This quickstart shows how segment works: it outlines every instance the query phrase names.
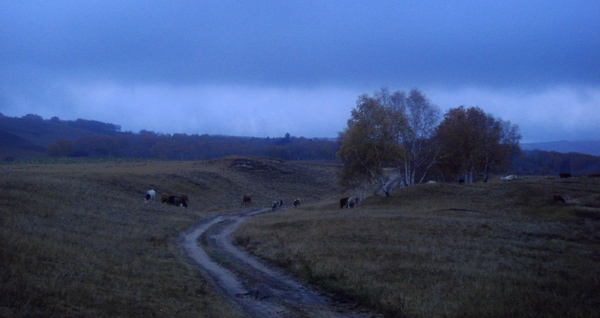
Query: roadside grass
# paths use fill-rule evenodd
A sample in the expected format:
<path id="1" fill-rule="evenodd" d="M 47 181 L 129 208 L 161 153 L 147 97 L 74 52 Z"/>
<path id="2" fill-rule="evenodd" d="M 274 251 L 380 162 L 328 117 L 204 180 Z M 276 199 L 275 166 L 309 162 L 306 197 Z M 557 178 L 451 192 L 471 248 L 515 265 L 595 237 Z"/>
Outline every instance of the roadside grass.
<path id="1" fill-rule="evenodd" d="M 600 316 L 600 182 L 594 179 L 580 178 L 550 180 L 530 176 L 511 183 L 491 182 L 487 184 L 424 184 L 399 190 L 390 197 L 371 197 L 357 209 L 340 209 L 337 203 L 319 204 L 250 219 L 235 232 L 234 242 L 251 253 L 289 270 L 334 296 L 366 305 L 392 317 L 590 317 Z M 556 191 L 568 200 L 565 204 L 551 200 Z"/>
<path id="2" fill-rule="evenodd" d="M 176 243 L 179 233 L 205 218 L 227 209 L 241 209 L 241 195 L 251 191 L 255 196 L 255 207 L 265 206 L 275 197 L 304 197 L 316 201 L 320 199 L 320 189 L 313 187 L 323 173 L 321 164 L 293 164 L 262 158 L 250 159 L 249 167 L 261 167 L 256 171 L 239 171 L 232 163 L 239 159 L 235 157 L 207 162 L 114 162 L 0 165 L 0 317 L 238 317 L 238 312 L 217 294 L 196 266 L 185 257 Z M 190 196 L 190 207 L 186 209 L 159 203 L 161 192 Z M 143 204 L 143 196 L 149 188 L 157 191 L 157 201 L 153 204 Z M 333 180 L 327 185 L 321 185 L 328 191 L 335 188 L 334 169 L 323 164 Z M 267 172 L 276 169 L 292 170 L 289 176 L 274 176 Z M 296 186 L 287 185 L 295 176 L 303 181 Z"/>

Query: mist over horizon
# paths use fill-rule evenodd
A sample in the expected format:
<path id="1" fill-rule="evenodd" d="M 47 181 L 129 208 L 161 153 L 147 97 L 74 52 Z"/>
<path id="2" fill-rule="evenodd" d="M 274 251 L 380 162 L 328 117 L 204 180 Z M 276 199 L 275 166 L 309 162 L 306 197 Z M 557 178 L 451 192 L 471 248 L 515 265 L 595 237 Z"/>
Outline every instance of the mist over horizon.
<path id="1" fill-rule="evenodd" d="M 55 116 L 65 120 L 90 119 L 121 125 L 124 131 L 150 130 L 154 132 L 266 137 L 286 135 L 333 138 L 344 128 L 358 97 L 386 87 L 391 91 L 409 91 L 416 87 L 445 113 L 450 108 L 475 106 L 494 116 L 518 125 L 524 143 L 564 140 L 583 140 L 600 135 L 600 36 L 600 4 L 591 0 L 573 2 L 549 1 L 486 3 L 467 3 L 460 1 L 423 1 L 416 3 L 385 1 L 358 3 L 309 1 L 288 3 L 223 1 L 219 3 L 110 1 L 90 3 L 63 0 L 0 2 L 0 64 L 0 114 L 17 117 L 32 113 L 47 118 Z"/>

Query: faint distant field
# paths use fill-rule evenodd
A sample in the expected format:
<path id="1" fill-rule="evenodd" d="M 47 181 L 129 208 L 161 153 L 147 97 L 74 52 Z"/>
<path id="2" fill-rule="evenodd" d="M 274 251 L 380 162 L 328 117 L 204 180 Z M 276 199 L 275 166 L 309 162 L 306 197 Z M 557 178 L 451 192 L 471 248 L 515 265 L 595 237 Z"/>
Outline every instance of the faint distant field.
<path id="1" fill-rule="evenodd" d="M 293 272 L 334 296 L 367 305 L 393 317 L 600 317 L 600 180 L 592 178 L 548 179 L 540 177 L 526 177 L 510 183 L 490 182 L 486 184 L 425 184 L 399 190 L 390 197 L 369 198 L 359 209 L 340 209 L 338 203 L 316 204 L 275 214 L 252 218 L 235 233 L 234 241 L 251 253 Z M 553 193 L 559 193 L 567 200 L 564 204 L 553 200 Z"/>
<path id="2" fill-rule="evenodd" d="M 306 202 L 315 202 L 325 199 L 324 194 L 338 194 L 336 165 L 325 163 L 287 163 L 276 159 L 231 157 L 217 160 L 197 162 L 135 162 L 119 161 L 87 162 L 64 160 L 54 164 L 39 163 L 0 165 L 0 317 L 237 317 L 237 312 L 217 294 L 195 266 L 185 258 L 175 243 L 179 233 L 205 218 L 229 209 L 240 209 L 242 194 L 253 194 L 253 207 L 266 207 L 276 198 L 289 202 L 299 196 Z M 160 204 L 161 192 L 189 195 L 189 209 Z M 148 189 L 157 190 L 157 203 L 144 205 L 143 196 Z"/>

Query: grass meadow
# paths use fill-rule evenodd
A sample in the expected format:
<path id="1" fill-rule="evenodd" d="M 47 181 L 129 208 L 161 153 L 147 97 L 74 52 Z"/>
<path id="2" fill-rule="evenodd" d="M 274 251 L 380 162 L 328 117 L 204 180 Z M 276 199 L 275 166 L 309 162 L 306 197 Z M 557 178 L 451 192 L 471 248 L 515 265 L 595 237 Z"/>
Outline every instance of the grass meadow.
<path id="1" fill-rule="evenodd" d="M 232 157 L 224 159 L 200 162 L 92 162 L 69 161 L 49 164 L 34 163 L 0 165 L 0 317 L 238 317 L 237 311 L 217 294 L 199 270 L 186 259 L 176 242 L 179 233 L 205 218 L 229 209 L 240 209 L 242 195 L 248 193 L 254 196 L 254 207 L 267 207 L 272 200 L 279 198 L 289 202 L 294 198 L 301 197 L 307 202 L 323 200 L 321 193 L 337 192 L 335 165 L 323 163 L 290 163 L 263 158 Z M 159 196 L 164 192 L 189 195 L 189 209 L 160 204 Z M 153 204 L 143 204 L 144 193 L 150 189 L 156 190 L 158 201 Z"/>
<path id="2" fill-rule="evenodd" d="M 513 182 L 502 183 L 496 180 L 483 184 L 425 184 L 399 190 L 390 197 L 371 197 L 357 209 L 340 209 L 338 203 L 320 203 L 278 213 L 251 218 L 235 234 L 234 241 L 249 252 L 288 270 L 336 297 L 369 306 L 390 317 L 600 317 L 600 180 L 589 178 L 551 179 L 539 177 L 525 177 Z M 553 193 L 559 193 L 566 199 L 565 203 L 553 201 Z"/>

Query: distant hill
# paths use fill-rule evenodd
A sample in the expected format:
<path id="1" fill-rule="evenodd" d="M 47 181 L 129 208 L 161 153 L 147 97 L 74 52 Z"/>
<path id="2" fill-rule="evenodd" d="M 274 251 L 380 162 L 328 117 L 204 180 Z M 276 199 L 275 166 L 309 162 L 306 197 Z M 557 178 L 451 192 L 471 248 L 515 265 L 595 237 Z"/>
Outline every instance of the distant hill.
<path id="1" fill-rule="evenodd" d="M 63 121 L 55 117 L 45 121 L 41 116 L 29 114 L 20 118 L 4 116 L 0 113 L 0 156 L 4 158 L 8 157 L 19 158 L 45 155 L 49 146 L 60 140 L 69 140 L 74 142 L 82 138 L 89 137 L 114 135 L 120 130 L 119 126 L 96 121 L 79 119 L 75 121 Z"/>
<path id="2" fill-rule="evenodd" d="M 5 156 L 26 155 L 31 156 L 31 155 L 35 156 L 36 153 L 44 153 L 46 150 L 46 148 L 35 144 L 30 142 L 23 138 L 11 133 L 4 131 L 0 130 L 0 155 Z"/>
<path id="3" fill-rule="evenodd" d="M 338 143 L 326 139 L 297 137 L 293 137 L 288 134 L 281 138 L 266 138 L 242 137 L 176 134 L 160 134 L 144 130 L 137 133 L 120 131 L 121 127 L 113 124 L 81 119 L 64 121 L 56 117 L 45 119 L 38 115 L 29 114 L 19 118 L 0 115 L 0 161 L 10 162 L 33 157 L 44 157 L 48 155 L 48 148 L 53 147 L 52 156 L 88 157 L 95 158 L 127 158 L 173 160 L 203 160 L 235 155 L 272 157 L 284 160 L 337 160 L 335 155 L 339 148 Z M 55 143 L 66 140 L 71 141 L 73 145 L 65 148 Z"/>
<path id="4" fill-rule="evenodd" d="M 69 140 L 76 144 L 77 149 L 73 156 L 155 158 L 184 160 L 204 160 L 231 155 L 266 156 L 287 160 L 335 160 L 335 153 L 340 149 L 335 138 L 315 138 L 311 139 L 292 137 L 288 135 L 282 138 L 264 138 L 174 134 L 159 134 L 143 130 L 139 133 L 121 132 L 121 126 L 92 120 L 61 120 L 57 117 L 45 119 L 38 115 L 29 114 L 19 118 L 0 115 L 0 161 L 9 161 L 26 158 L 46 156 L 48 147 L 61 140 Z M 521 148 L 525 151 L 539 150 L 548 152 L 573 153 L 600 156 L 600 141 L 561 141 L 538 143 L 521 143 Z"/>
<path id="5" fill-rule="evenodd" d="M 589 140 L 585 141 L 558 141 L 538 143 L 528 143 L 520 144 L 522 150 L 533 150 L 552 151 L 564 153 L 575 152 L 584 154 L 588 154 L 596 156 L 600 156 L 600 140 Z"/>

